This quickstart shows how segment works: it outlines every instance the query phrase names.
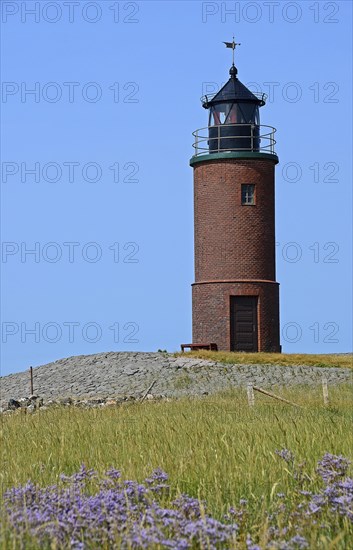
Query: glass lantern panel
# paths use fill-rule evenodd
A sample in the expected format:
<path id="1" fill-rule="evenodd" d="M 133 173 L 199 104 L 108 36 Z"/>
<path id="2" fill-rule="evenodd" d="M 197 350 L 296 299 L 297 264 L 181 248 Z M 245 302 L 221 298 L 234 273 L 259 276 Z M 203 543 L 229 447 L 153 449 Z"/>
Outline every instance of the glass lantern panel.
<path id="1" fill-rule="evenodd" d="M 220 125 L 226 123 L 227 118 L 229 114 L 229 112 L 232 106 L 232 104 L 227 103 L 223 103 L 214 106 L 211 108 L 209 122 L 209 126 L 218 125 Z"/>
<path id="2" fill-rule="evenodd" d="M 259 110 L 258 105 L 251 103 L 239 103 L 237 105 L 239 113 L 238 114 L 238 123 L 249 124 L 254 124 L 259 125 Z"/>
<path id="3" fill-rule="evenodd" d="M 209 118 L 209 126 L 228 124 L 253 124 L 258 125 L 260 124 L 259 117 L 259 109 L 258 105 L 251 103 L 223 103 L 214 106 L 211 108 Z"/>

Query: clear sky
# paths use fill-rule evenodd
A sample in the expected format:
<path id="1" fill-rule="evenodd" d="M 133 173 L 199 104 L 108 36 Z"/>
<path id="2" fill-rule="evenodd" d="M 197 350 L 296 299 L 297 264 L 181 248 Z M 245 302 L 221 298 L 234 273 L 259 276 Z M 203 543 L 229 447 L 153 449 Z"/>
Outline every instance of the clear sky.
<path id="1" fill-rule="evenodd" d="M 235 53 L 239 79 L 253 90 L 261 90 L 270 96 L 261 113 L 261 123 L 277 127 L 276 210 L 277 279 L 280 283 L 282 350 L 288 352 L 327 353 L 352 351 L 351 242 L 352 138 L 351 123 L 352 27 L 352 2 L 171 2 L 115 2 L 111 0 L 95 2 L 2 1 L 2 286 L 2 375 L 68 356 L 116 350 L 133 351 L 176 350 L 191 339 L 191 284 L 193 280 L 193 174 L 188 162 L 192 154 L 192 131 L 207 125 L 207 113 L 201 108 L 200 96 L 221 86 L 227 80 L 232 54 L 221 42 L 231 40 L 233 35 L 241 45 Z"/>

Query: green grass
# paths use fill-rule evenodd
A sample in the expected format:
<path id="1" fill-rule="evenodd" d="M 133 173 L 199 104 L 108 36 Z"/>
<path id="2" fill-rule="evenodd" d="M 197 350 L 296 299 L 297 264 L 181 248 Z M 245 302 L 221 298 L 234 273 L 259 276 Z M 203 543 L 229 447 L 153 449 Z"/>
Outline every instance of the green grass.
<path id="1" fill-rule="evenodd" d="M 281 390 L 281 395 L 303 406 L 300 410 L 256 393 L 254 410 L 248 407 L 245 391 L 238 390 L 200 399 L 183 399 L 167 402 L 152 402 L 128 405 L 112 409 L 96 409 L 56 408 L 31 415 L 17 414 L 2 419 L 1 437 L 2 467 L 0 476 L 2 489 L 31 479 L 42 485 L 56 482 L 61 471 L 69 474 L 77 470 L 82 462 L 101 472 L 112 465 L 122 470 L 124 477 L 132 479 L 143 479 L 156 467 L 162 467 L 170 476 L 172 487 L 206 499 L 213 513 L 219 517 L 229 505 L 235 504 L 240 498 L 252 498 L 254 518 L 261 512 L 260 496 L 270 499 L 271 490 L 275 483 L 277 491 L 285 491 L 290 487 L 291 479 L 285 472 L 284 465 L 274 454 L 275 449 L 285 447 L 290 449 L 313 470 L 316 462 L 326 451 L 352 457 L 352 391 L 348 385 L 330 388 L 331 407 L 324 408 L 320 388 Z"/>
<path id="2" fill-rule="evenodd" d="M 53 408 L 30 415 L 17 412 L 11 416 L 2 417 L 0 446 L 1 450 L 1 491 L 12 486 L 25 483 L 29 479 L 43 486 L 58 482 L 60 472 L 70 474 L 78 470 L 82 462 L 101 473 L 111 466 L 121 469 L 124 479 L 142 480 L 150 474 L 154 468 L 160 467 L 170 475 L 171 498 L 182 492 L 207 501 L 209 513 L 220 520 L 231 505 L 237 507 L 240 498 L 249 499 L 247 529 L 261 540 L 266 540 L 264 517 L 266 508 L 270 510 L 275 493 L 287 493 L 289 500 L 295 508 L 295 493 L 293 477 L 286 463 L 275 454 L 276 449 L 287 448 L 295 453 L 297 461 L 306 463 L 305 471 L 314 476 L 317 461 L 327 452 L 344 455 L 353 461 L 352 411 L 353 399 L 351 385 L 329 386 L 330 407 L 324 407 L 321 387 L 274 388 L 274 392 L 299 404 L 301 409 L 284 404 L 255 392 L 255 408 L 248 407 L 245 389 L 235 389 L 201 399 L 184 398 L 179 400 L 131 403 L 115 408 L 97 409 L 85 409 L 66 407 Z M 320 531 L 320 526 L 312 527 L 308 533 L 312 548 L 345 550 L 353 533 L 348 521 L 343 528 L 334 525 L 328 539 Z M 237 549 L 246 550 L 245 533 L 243 542 Z M 6 548 L 17 548 L 10 541 Z"/>
<path id="3" fill-rule="evenodd" d="M 184 353 L 177 353 L 178 356 L 193 357 L 230 364 L 265 364 L 280 365 L 284 366 L 289 365 L 293 365 L 327 367 L 343 367 L 353 369 L 353 355 L 346 355 L 322 354 L 292 354 L 270 353 L 254 353 L 232 352 L 200 350 L 198 351 L 192 351 Z"/>

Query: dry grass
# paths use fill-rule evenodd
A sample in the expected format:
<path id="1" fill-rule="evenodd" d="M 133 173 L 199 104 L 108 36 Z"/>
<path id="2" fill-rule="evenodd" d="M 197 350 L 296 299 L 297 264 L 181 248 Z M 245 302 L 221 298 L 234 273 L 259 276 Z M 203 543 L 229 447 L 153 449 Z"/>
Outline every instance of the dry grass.
<path id="1" fill-rule="evenodd" d="M 331 408 L 323 407 L 321 388 L 276 389 L 277 393 L 303 406 L 300 410 L 256 393 L 254 410 L 248 407 L 245 389 L 238 389 L 199 399 L 185 398 L 168 402 L 150 402 L 131 404 L 117 408 L 85 410 L 67 407 L 46 410 L 32 415 L 17 414 L 3 418 L 0 441 L 2 464 L 0 475 L 2 489 L 31 479 L 43 485 L 57 482 L 60 472 L 69 474 L 77 470 L 82 462 L 100 472 L 111 466 L 121 469 L 128 479 L 143 479 L 157 466 L 168 472 L 174 491 L 181 490 L 206 499 L 214 513 L 220 516 L 228 505 L 234 504 L 241 498 L 254 498 L 254 516 L 259 512 L 260 495 L 268 497 L 274 482 L 284 491 L 290 486 L 290 478 L 284 474 L 283 465 L 274 454 L 275 449 L 285 447 L 290 449 L 302 460 L 306 460 L 310 468 L 314 468 L 317 460 L 327 451 L 352 457 L 351 413 L 353 404 L 351 386 L 330 387 Z"/>
<path id="2" fill-rule="evenodd" d="M 251 353 L 233 352 L 217 351 L 199 350 L 176 354 L 187 357 L 194 357 L 230 364 L 267 364 L 285 366 L 289 365 L 296 366 L 338 367 L 353 368 L 353 358 L 352 354 L 348 355 L 322 354 L 297 354 L 263 353 Z"/>

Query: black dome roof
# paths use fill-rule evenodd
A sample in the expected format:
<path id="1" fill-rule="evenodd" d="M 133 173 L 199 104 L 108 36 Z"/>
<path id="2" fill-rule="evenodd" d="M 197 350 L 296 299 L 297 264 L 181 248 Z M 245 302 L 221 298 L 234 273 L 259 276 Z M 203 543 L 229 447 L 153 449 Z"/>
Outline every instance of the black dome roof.
<path id="1" fill-rule="evenodd" d="M 265 105 L 266 94 L 260 93 L 253 93 L 236 77 L 237 71 L 233 65 L 229 72 L 230 72 L 231 76 L 227 83 L 215 94 L 202 97 L 203 107 L 207 109 L 213 105 L 218 103 L 229 102 L 243 102 L 256 103 L 260 106 Z"/>

